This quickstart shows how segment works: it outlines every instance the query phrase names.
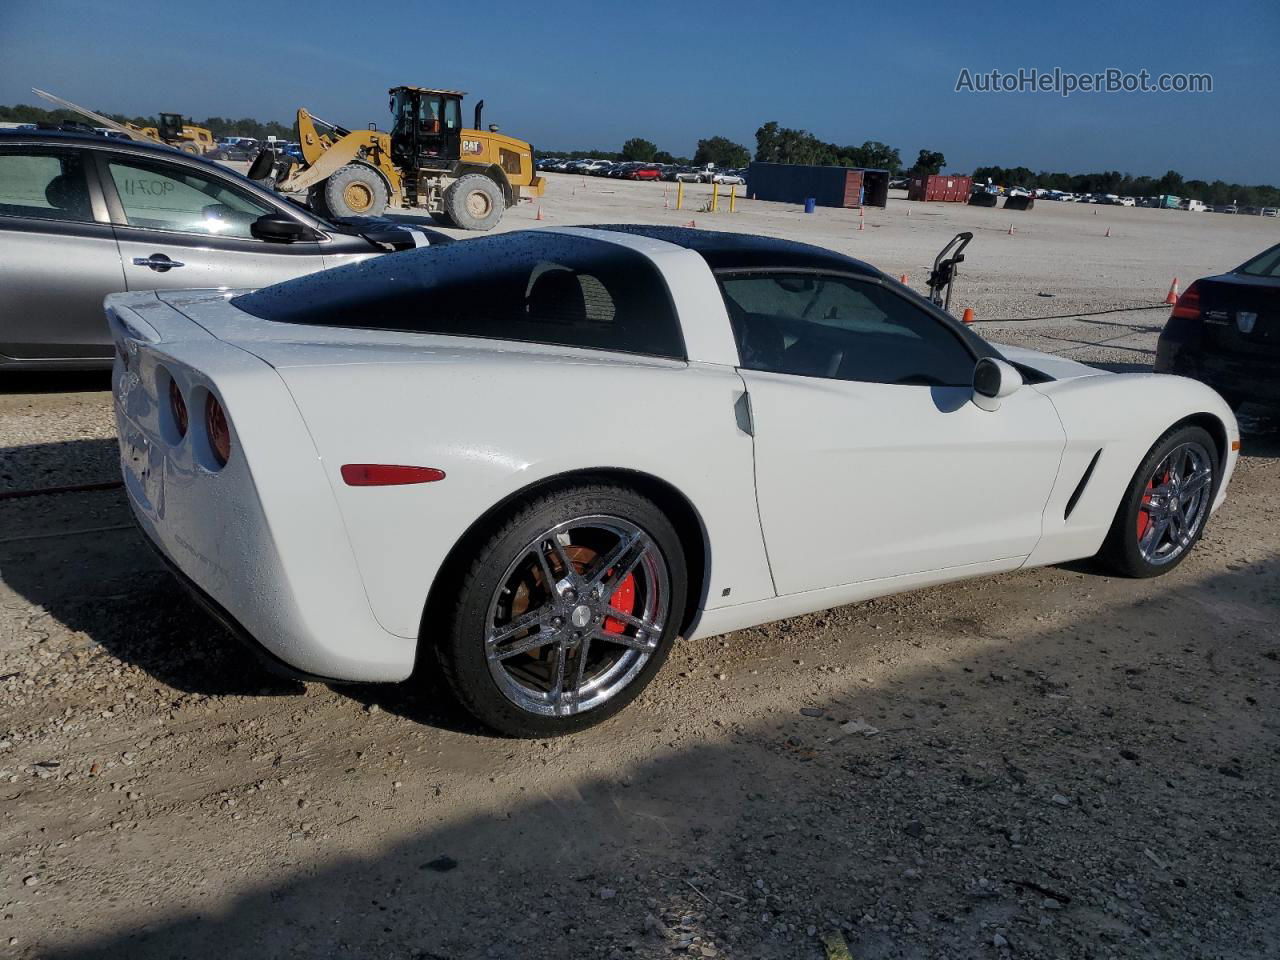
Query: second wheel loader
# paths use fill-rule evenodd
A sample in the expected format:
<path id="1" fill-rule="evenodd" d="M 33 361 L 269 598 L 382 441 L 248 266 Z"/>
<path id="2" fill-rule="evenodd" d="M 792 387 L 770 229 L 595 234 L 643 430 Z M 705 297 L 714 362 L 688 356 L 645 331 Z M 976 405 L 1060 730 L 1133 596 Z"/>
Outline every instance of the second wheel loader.
<path id="1" fill-rule="evenodd" d="M 461 119 L 462 92 L 400 85 L 389 90 L 393 125 L 389 133 L 374 129 L 352 130 L 321 120 L 302 108 L 296 113 L 302 162 L 282 161 L 269 152 L 258 156 L 248 175 L 260 181 L 275 176 L 275 188 L 282 192 L 307 192 L 309 206 L 322 216 L 378 216 L 388 209 L 427 212 L 440 224 L 484 231 L 497 225 L 506 209 L 523 199 L 541 196 L 546 182 L 537 174 L 530 143 L 497 133 L 497 127 L 481 130 L 482 100 L 476 105 L 473 129 L 463 129 Z"/>

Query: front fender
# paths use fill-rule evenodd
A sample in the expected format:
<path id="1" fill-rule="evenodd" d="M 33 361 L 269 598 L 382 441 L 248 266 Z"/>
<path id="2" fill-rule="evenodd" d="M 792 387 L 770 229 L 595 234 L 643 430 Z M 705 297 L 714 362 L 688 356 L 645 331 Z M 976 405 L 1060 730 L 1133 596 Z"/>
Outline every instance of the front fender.
<path id="1" fill-rule="evenodd" d="M 1049 564 L 1092 556 L 1101 548 L 1126 490 L 1138 466 L 1161 435 L 1177 424 L 1193 420 L 1204 423 L 1220 443 L 1221 477 L 1212 509 L 1220 507 L 1238 457 L 1239 429 L 1232 410 L 1214 390 L 1192 379 L 1158 374 L 1117 374 L 1050 382 L 1033 386 L 1052 401 L 1068 437 L 1059 475 L 1046 506 L 1042 539 L 1027 561 L 1027 565 Z M 1098 459 L 1068 517 L 1068 507 L 1096 453 Z"/>

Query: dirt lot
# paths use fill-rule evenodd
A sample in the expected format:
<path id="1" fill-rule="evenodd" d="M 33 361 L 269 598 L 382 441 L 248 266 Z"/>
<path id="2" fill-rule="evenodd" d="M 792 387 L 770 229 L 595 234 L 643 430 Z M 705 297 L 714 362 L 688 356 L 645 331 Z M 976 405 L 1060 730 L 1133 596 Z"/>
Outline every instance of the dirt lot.
<path id="1" fill-rule="evenodd" d="M 297 685 L 264 674 L 188 600 L 135 534 L 119 489 L 0 502 L 0 955 L 20 957 L 469 958 L 823 957 L 822 938 L 838 931 L 857 958 L 1067 957 L 1265 958 L 1280 955 L 1280 849 L 1275 828 L 1280 787 L 1280 436 L 1272 419 L 1245 416 L 1244 456 L 1226 504 L 1189 560 L 1165 579 L 1114 580 L 1083 564 L 1018 573 L 869 603 L 680 646 L 650 692 L 611 724 L 551 743 L 491 739 L 443 704 L 429 676 L 402 687 Z M 857 215 L 744 202 L 735 216 L 663 209 L 663 186 L 554 176 L 542 209 L 545 224 L 656 221 L 775 233 L 845 249 L 919 285 L 937 248 L 959 228 L 976 231 L 955 297 L 982 317 L 1069 317 L 984 326 L 984 334 L 1124 370 L 1148 368 L 1164 309 L 1071 318 L 1073 314 L 1160 302 L 1174 274 L 1186 281 L 1232 266 L 1276 239 L 1280 224 L 1249 218 L 1044 203 L 1028 214 L 905 203 Z M 0 393 L 0 491 L 113 479 L 114 434 L 104 377 L 6 378 Z M 509 213 L 504 228 L 527 226 L 537 211 L 529 204 Z"/>

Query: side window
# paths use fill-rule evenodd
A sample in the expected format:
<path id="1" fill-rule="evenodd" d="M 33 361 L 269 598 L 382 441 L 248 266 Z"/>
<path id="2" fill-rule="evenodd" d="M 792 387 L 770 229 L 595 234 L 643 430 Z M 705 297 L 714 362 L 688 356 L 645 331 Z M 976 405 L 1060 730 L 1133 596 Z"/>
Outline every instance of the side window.
<path id="1" fill-rule="evenodd" d="M 79 153 L 35 149 L 28 151 L 0 152 L 0 216 L 86 222 L 94 222 L 82 160 Z"/>
<path id="2" fill-rule="evenodd" d="M 720 280 L 744 368 L 803 376 L 878 383 L 939 386 L 971 384 L 975 359 L 958 337 L 936 318 L 878 284 L 840 277 L 805 274 L 770 273 L 722 276 Z"/>
<path id="3" fill-rule="evenodd" d="M 273 211 L 270 207 L 219 180 L 180 166 L 137 160 L 113 160 L 107 163 L 129 226 L 205 235 L 251 238 L 250 225 L 259 217 Z"/>

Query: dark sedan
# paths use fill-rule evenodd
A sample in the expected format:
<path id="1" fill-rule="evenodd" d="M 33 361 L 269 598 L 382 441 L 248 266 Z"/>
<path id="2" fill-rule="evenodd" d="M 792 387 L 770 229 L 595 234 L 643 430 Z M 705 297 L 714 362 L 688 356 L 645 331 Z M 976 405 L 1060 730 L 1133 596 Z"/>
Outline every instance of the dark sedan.
<path id="1" fill-rule="evenodd" d="M 1194 281 L 1179 298 L 1158 341 L 1155 372 L 1178 374 L 1198 379 L 1215 388 L 1234 407 L 1249 401 L 1280 408 L 1280 243 L 1227 273 Z"/>
<path id="2" fill-rule="evenodd" d="M 257 287 L 390 251 L 449 240 L 439 232 L 372 218 L 325 220 L 218 164 L 165 147 L 88 135 L 38 131 L 0 131 L 0 369 L 18 367 L 53 369 L 109 368 L 113 350 L 101 303 L 108 293 L 169 288 Z"/>

